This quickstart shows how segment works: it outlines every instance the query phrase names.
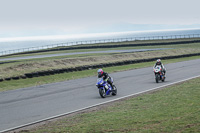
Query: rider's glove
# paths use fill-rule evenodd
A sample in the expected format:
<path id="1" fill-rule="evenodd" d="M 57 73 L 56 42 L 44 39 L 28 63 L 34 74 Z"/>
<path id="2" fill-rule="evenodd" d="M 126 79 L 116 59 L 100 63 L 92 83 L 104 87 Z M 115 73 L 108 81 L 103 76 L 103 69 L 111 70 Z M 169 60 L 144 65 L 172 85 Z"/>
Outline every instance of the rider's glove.
<path id="1" fill-rule="evenodd" d="M 107 81 L 109 78 L 108 76 L 108 78 L 103 81 Z"/>

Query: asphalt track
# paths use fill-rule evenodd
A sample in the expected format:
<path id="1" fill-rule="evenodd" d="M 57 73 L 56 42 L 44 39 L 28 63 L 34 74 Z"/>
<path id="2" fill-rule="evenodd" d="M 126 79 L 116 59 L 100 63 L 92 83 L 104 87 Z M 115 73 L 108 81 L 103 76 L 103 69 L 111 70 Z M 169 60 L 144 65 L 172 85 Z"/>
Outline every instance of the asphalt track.
<path id="1" fill-rule="evenodd" d="M 200 75 L 200 58 L 195 60 L 187 61 L 176 63 L 169 64 L 165 65 L 167 69 L 167 77 L 165 82 L 156 83 L 155 81 L 152 67 L 143 68 L 120 72 L 110 74 L 114 79 L 116 85 L 118 89 L 118 93 L 117 96 L 111 96 L 104 99 L 99 96 L 98 91 L 95 85 L 97 77 L 91 77 L 68 81 L 56 83 L 48 84 L 35 87 L 23 88 L 22 89 L 0 92 L 0 132 L 16 127 L 26 124 L 38 121 L 52 117 L 57 116 L 79 110 L 89 107 L 94 106 L 132 95 L 147 91 L 164 86 L 185 80 Z"/>
<path id="2" fill-rule="evenodd" d="M 98 51 L 82 52 L 67 53 L 53 54 L 40 55 L 30 56 L 16 57 L 8 58 L 4 58 L 0 59 L 0 61 L 8 61 L 15 60 L 30 59 L 44 58 L 51 57 L 62 56 L 73 55 L 88 54 L 106 53 L 124 53 L 137 52 L 152 51 L 160 50 L 171 49 L 169 48 L 156 48 L 154 49 L 137 49 L 121 50 L 112 50 L 102 51 Z"/>

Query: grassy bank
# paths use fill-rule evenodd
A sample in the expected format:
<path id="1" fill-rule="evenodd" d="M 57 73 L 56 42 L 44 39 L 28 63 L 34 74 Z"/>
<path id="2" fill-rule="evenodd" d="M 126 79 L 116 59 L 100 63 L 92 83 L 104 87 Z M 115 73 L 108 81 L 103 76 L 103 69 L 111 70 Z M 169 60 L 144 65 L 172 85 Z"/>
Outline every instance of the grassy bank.
<path id="1" fill-rule="evenodd" d="M 186 82 L 171 86 L 161 90 L 154 92 L 127 99 L 122 101 L 116 102 L 111 105 L 107 106 L 100 106 L 98 110 L 94 109 L 94 111 L 87 112 L 72 116 L 67 117 L 53 122 L 47 123 L 43 126 L 40 126 L 33 129 L 24 131 L 25 132 L 43 133 L 46 132 L 52 133 L 69 132 L 80 132 L 84 133 L 105 132 L 133 132 L 137 133 L 142 132 L 154 132 L 152 133 L 163 132 L 175 133 L 184 132 L 200 132 L 200 96 L 200 77 Z"/>
<path id="2" fill-rule="evenodd" d="M 192 41 L 196 40 L 200 40 L 200 38 L 189 38 L 185 39 L 178 39 L 156 40 L 140 40 L 136 41 L 118 42 L 105 43 L 93 44 L 87 44 L 77 45 L 62 47 L 51 48 L 48 50 L 54 49 L 58 49 L 57 51 L 53 51 L 41 52 L 39 51 L 35 53 L 23 53 L 15 55 L 9 55 L 1 57 L 0 55 L 0 59 L 3 58 L 9 58 L 16 57 L 27 56 L 40 55 L 51 54 L 68 53 L 78 52 L 99 51 L 113 50 L 126 49 L 134 49 L 151 48 L 161 48 L 166 47 L 164 48 L 179 47 L 184 47 L 190 45 L 197 44 L 195 43 L 189 43 L 189 42 L 185 44 L 171 45 L 165 45 L 147 46 L 140 46 L 120 47 L 114 47 L 114 46 L 126 44 L 149 44 L 160 43 L 175 42 Z M 68 48 L 79 47 L 83 47 L 81 46 L 85 46 L 90 47 L 87 49 L 88 48 L 80 49 L 76 49 L 60 50 L 60 48 Z M 91 48 L 91 47 L 95 45 L 96 46 L 101 46 L 101 45 L 105 46 L 109 45 L 113 45 L 113 47 L 111 48 Z"/>
<path id="3" fill-rule="evenodd" d="M 190 44 L 167 46 L 162 46 L 164 47 L 159 46 L 155 47 L 154 46 L 142 47 L 139 48 L 144 48 L 152 48 L 150 49 L 157 48 L 174 48 L 172 49 L 163 50 L 157 51 L 138 52 L 128 53 L 108 53 L 90 54 L 74 55 L 66 56 L 62 56 L 46 58 L 37 59 L 21 60 L 15 60 L 14 62 L 4 63 L 6 64 L 1 64 L 0 73 L 0 78 L 4 78 L 23 75 L 24 73 L 28 73 L 40 71 L 44 71 L 54 69 L 59 69 L 87 65 L 91 65 L 103 63 L 107 63 L 121 61 L 139 59 L 156 58 L 154 57 L 159 58 L 165 56 L 170 56 L 187 54 L 196 53 L 200 53 L 200 43 L 196 43 L 194 44 Z M 118 50 L 127 49 L 125 48 L 117 48 L 113 49 L 108 49 L 111 50 Z"/>
<path id="4" fill-rule="evenodd" d="M 0 91 L 5 91 L 15 89 L 28 87 L 32 86 L 36 86 L 49 83 L 64 81 L 68 80 L 75 79 L 92 76 L 96 76 L 97 72 L 97 70 L 95 69 L 93 70 L 88 70 L 75 72 L 59 74 L 52 75 L 40 77 L 34 78 L 23 79 L 15 80 L 0 82 Z M 155 62 L 147 62 L 145 63 L 139 63 L 135 64 L 127 65 L 112 67 L 103 68 L 105 72 L 111 73 L 119 71 L 122 71 L 134 69 L 153 66 Z M 195 57 L 190 57 L 178 59 L 163 60 L 162 62 L 165 64 L 172 63 L 189 60 L 198 59 L 200 58 L 200 56 L 193 56 Z"/>

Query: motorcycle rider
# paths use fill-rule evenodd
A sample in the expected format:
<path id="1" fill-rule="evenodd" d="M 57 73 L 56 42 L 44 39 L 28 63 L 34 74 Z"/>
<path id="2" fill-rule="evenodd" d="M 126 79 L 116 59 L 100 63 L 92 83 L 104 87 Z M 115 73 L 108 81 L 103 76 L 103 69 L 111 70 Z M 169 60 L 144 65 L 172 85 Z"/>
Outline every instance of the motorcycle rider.
<path id="1" fill-rule="evenodd" d="M 157 59 L 156 64 L 155 62 L 154 68 L 157 66 L 161 66 L 161 71 L 164 76 L 165 76 L 166 70 L 160 59 Z"/>
<path id="2" fill-rule="evenodd" d="M 113 84 L 111 80 L 111 77 L 107 74 L 109 73 L 104 72 L 102 69 L 98 69 L 97 73 L 98 71 L 98 78 L 103 78 L 103 80 L 108 82 L 111 86 L 114 90 Z"/>

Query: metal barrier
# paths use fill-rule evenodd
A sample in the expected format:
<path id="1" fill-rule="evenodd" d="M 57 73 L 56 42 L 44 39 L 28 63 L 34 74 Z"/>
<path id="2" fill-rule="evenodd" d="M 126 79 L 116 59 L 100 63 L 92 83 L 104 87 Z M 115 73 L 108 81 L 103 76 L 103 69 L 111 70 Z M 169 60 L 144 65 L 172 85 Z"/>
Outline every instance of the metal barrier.
<path id="1" fill-rule="evenodd" d="M 25 48 L 12 50 L 2 51 L 0 52 L 0 56 L 12 54 L 18 53 L 31 51 L 35 51 L 40 50 L 53 48 L 60 47 L 76 45 L 85 44 L 92 44 L 105 43 L 122 42 L 129 42 L 139 40 L 161 40 L 172 39 L 195 38 L 199 38 L 200 36 L 200 34 L 188 34 L 186 35 L 178 35 L 162 36 L 156 36 L 142 37 L 138 37 L 124 38 L 108 39 L 94 40 L 84 41 L 70 42 L 55 44 L 42 46 L 36 47 Z"/>

